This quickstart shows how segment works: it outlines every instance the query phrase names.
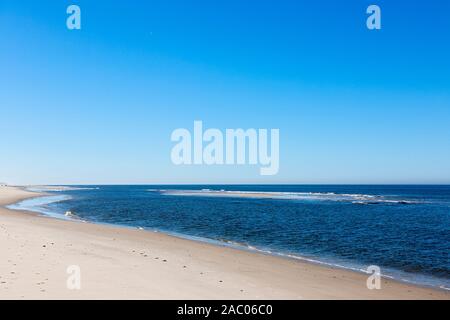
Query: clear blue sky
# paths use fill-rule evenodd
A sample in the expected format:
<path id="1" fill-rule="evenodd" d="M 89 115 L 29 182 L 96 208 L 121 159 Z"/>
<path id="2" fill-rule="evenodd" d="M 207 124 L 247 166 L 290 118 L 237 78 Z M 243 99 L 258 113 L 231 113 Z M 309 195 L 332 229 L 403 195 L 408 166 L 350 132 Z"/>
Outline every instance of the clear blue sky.
<path id="1" fill-rule="evenodd" d="M 19 184 L 151 183 L 450 183 L 450 2 L 446 0 L 392 1 L 377 0 L 315 1 L 253 1 L 248 0 L 206 1 L 108 1 L 0 0 L 0 114 L 1 132 L 0 181 Z M 254 166 L 174 166 L 170 159 L 170 132 L 179 127 L 192 128 L 194 120 L 202 120 L 205 127 L 224 128 L 280 128 L 280 170 L 277 176 L 259 176 L 259 168 Z M 369 4 L 378 4 L 382 10 L 382 31 L 369 31 L 366 27 L 366 9 Z M 71 4 L 80 5 L 82 12 L 82 30 L 70 32 L 66 27 L 66 7 Z"/>

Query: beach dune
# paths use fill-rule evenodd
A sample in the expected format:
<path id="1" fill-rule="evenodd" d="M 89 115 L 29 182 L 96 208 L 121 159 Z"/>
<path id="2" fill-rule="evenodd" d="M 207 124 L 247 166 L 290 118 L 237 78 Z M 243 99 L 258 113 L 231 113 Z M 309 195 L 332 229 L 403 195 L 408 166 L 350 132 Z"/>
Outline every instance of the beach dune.
<path id="1" fill-rule="evenodd" d="M 58 220 L 30 213 L 7 210 L 4 206 L 39 194 L 12 187 L 0 187 L 0 299 L 450 299 L 449 292 L 415 286 L 383 279 L 380 290 L 369 290 L 366 285 L 368 275 L 319 265 L 187 240 L 159 233 L 79 222 Z M 73 266 L 80 271 L 80 289 L 75 289 L 68 284 L 71 280 Z"/>

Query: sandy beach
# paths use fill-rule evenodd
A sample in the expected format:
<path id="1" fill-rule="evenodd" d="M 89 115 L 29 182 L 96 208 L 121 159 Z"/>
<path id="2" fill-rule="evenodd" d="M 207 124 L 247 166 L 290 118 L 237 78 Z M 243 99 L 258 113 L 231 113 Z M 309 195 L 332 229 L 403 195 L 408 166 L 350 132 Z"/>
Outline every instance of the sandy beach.
<path id="1" fill-rule="evenodd" d="M 31 213 L 8 210 L 4 206 L 39 194 L 12 187 L 0 187 L 0 299 L 450 299 L 450 292 L 419 287 L 384 279 L 380 290 L 369 290 L 366 285 L 367 275 L 318 265 L 177 238 L 159 233 L 79 222 L 65 221 L 41 216 Z M 79 266 L 81 273 L 81 290 L 67 289 L 67 268 L 72 265 Z"/>

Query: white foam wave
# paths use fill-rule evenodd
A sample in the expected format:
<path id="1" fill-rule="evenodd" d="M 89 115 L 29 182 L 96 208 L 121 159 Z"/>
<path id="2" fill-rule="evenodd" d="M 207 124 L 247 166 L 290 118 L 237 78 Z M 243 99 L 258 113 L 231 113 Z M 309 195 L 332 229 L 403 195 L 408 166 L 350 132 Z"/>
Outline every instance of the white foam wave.
<path id="1" fill-rule="evenodd" d="M 184 190 L 150 189 L 147 191 L 156 192 L 166 195 L 185 196 L 207 196 L 253 198 L 264 198 L 288 200 L 319 201 L 329 201 L 350 202 L 356 204 L 362 204 L 366 205 L 375 204 L 413 204 L 418 202 L 405 199 L 397 199 L 394 197 L 387 197 L 379 195 L 334 193 L 332 192 L 280 192 L 254 191 L 231 191 L 206 189 L 196 190 Z"/>

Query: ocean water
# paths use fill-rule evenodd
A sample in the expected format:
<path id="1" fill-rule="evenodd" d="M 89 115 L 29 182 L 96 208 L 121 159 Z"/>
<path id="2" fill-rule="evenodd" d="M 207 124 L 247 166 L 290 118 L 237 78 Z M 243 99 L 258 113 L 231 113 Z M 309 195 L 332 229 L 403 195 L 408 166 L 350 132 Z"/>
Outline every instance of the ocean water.
<path id="1" fill-rule="evenodd" d="M 383 276 L 424 285 L 450 290 L 450 186 L 392 186 L 370 185 L 353 186 L 329 185 L 216 185 L 140 186 L 81 186 L 52 189 L 48 197 L 26 200 L 10 207 L 14 209 L 25 209 L 64 219 L 80 219 L 93 222 L 119 225 L 169 233 L 178 236 L 303 260 L 356 270 L 363 272 L 371 265 L 379 265 Z"/>

